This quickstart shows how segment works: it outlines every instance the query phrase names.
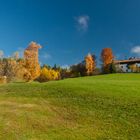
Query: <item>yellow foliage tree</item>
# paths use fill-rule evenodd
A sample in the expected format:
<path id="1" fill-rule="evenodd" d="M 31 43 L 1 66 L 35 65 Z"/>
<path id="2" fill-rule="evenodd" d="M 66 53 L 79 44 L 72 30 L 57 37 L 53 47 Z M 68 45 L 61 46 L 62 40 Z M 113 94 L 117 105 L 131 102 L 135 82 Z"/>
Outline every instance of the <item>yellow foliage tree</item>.
<path id="1" fill-rule="evenodd" d="M 31 42 L 28 47 L 24 52 L 25 67 L 30 73 L 31 75 L 31 79 L 36 79 L 40 74 L 40 66 L 38 58 L 38 49 L 42 47 L 41 46 L 34 42 Z"/>
<path id="2" fill-rule="evenodd" d="M 43 67 L 41 71 L 41 73 L 39 79 L 40 82 L 44 82 L 52 80 L 58 80 L 60 76 L 60 72 L 56 71 L 52 69 L 48 69 L 45 67 Z"/>
<path id="3" fill-rule="evenodd" d="M 95 56 L 94 56 L 90 54 L 88 54 L 85 58 L 85 64 L 86 62 L 85 66 L 86 64 L 87 75 L 92 75 L 96 67 Z"/>

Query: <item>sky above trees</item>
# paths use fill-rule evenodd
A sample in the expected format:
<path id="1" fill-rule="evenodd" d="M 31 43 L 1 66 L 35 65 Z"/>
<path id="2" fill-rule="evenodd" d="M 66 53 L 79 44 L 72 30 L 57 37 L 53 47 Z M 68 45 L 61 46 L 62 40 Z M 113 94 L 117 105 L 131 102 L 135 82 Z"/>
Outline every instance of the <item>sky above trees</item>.
<path id="1" fill-rule="evenodd" d="M 113 52 L 117 59 L 123 59 L 130 56 L 140 56 L 140 1 L 138 0 L 72 0 L 1 0 L 0 3 L 0 50 L 3 50 L 6 56 L 12 55 L 13 52 L 18 51 L 22 53 L 31 41 L 35 41 L 44 47 L 40 51 L 40 60 L 42 64 L 45 63 L 52 65 L 56 63 L 62 66 L 70 65 L 76 63 L 80 62 L 89 52 L 95 54 L 99 58 L 102 49 L 106 47 L 112 47 Z"/>

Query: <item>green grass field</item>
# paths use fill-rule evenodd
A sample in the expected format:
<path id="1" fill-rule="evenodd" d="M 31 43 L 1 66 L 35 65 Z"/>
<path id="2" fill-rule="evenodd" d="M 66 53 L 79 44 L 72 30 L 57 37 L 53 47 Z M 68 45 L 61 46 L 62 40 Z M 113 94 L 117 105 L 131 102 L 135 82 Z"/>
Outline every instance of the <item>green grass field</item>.
<path id="1" fill-rule="evenodd" d="M 45 83 L 13 83 L 5 85 L 0 85 L 0 140 L 139 140 L 140 138 L 140 74 L 113 74 L 111 75 L 95 76 L 91 77 L 77 78 L 63 80 Z"/>

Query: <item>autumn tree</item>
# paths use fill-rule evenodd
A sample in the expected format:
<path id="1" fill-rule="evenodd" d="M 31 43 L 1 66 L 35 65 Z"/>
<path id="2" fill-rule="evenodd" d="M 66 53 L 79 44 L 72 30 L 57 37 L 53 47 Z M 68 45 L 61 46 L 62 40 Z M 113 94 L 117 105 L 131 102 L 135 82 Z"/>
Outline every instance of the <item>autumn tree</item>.
<path id="1" fill-rule="evenodd" d="M 90 54 L 88 54 L 85 58 L 85 65 L 87 72 L 86 70 L 87 75 L 92 75 L 96 67 L 96 65 L 95 56 Z"/>
<path id="2" fill-rule="evenodd" d="M 38 59 L 38 48 L 40 48 L 41 47 L 37 44 L 33 42 L 32 42 L 26 50 L 25 49 L 24 55 L 24 59 L 20 58 L 19 57 L 19 53 L 17 52 L 13 53 L 13 55 L 11 57 L 7 58 L 3 58 L 3 51 L 0 51 L 0 78 L 7 77 L 7 81 L 9 82 L 14 80 L 19 81 L 23 80 L 28 81 L 32 79 L 34 79 L 40 75 L 40 67 Z"/>
<path id="3" fill-rule="evenodd" d="M 104 48 L 101 53 L 101 59 L 103 63 L 102 68 L 103 68 L 103 72 L 106 73 L 110 73 L 111 68 L 113 61 L 114 57 L 112 51 L 112 49 L 110 48 Z"/>
<path id="4" fill-rule="evenodd" d="M 13 80 L 16 76 L 18 72 L 17 73 L 17 69 L 19 66 L 17 62 L 11 58 L 4 58 L 0 63 L 0 75 L 1 77 L 6 76 L 8 80 L 9 81 Z"/>
<path id="5" fill-rule="evenodd" d="M 58 80 L 60 77 L 60 72 L 56 70 L 50 69 L 46 68 L 48 67 L 44 67 L 41 69 L 41 73 L 40 76 L 36 79 L 41 82 L 46 82 L 52 80 Z"/>
<path id="6" fill-rule="evenodd" d="M 31 42 L 28 47 L 24 52 L 25 67 L 30 73 L 31 75 L 31 79 L 36 79 L 40 74 L 40 66 L 38 58 L 38 49 L 42 48 L 41 47 L 40 45 L 34 42 Z"/>
<path id="7" fill-rule="evenodd" d="M 128 63 L 127 68 L 131 70 L 131 72 L 137 72 L 135 73 L 140 72 L 140 68 L 137 64 L 133 63 L 134 64 L 129 64 Z"/>
<path id="8" fill-rule="evenodd" d="M 13 79 L 13 77 L 15 77 L 16 72 L 15 71 L 16 65 L 16 61 L 15 61 L 10 58 L 4 58 L 2 62 L 1 63 L 1 74 L 0 72 L 1 76 L 5 76 L 9 78 L 8 79 L 9 81 Z"/>

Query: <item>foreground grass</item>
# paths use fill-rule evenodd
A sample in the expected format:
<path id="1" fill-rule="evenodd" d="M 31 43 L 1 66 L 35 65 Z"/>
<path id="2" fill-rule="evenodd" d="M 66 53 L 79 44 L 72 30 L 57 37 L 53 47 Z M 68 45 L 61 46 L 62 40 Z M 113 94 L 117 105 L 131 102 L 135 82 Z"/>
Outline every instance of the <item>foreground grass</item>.
<path id="1" fill-rule="evenodd" d="M 91 77 L 78 78 L 46 83 L 41 84 L 39 83 L 18 83 L 3 85 L 0 86 L 0 139 L 3 140 L 110 140 L 136 140 L 140 139 L 140 74 L 116 74 L 112 75 L 108 75 Z"/>

